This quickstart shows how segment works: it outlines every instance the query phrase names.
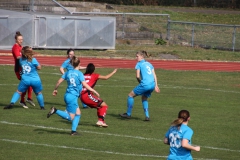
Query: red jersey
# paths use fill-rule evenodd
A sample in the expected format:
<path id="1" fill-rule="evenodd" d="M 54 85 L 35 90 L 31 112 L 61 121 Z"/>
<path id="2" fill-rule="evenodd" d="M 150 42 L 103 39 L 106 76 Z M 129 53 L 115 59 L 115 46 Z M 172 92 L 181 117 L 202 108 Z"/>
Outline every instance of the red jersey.
<path id="1" fill-rule="evenodd" d="M 19 72 L 20 71 L 19 62 L 17 59 L 17 57 L 21 56 L 20 57 L 22 56 L 21 52 L 22 48 L 22 46 L 16 43 L 15 43 L 12 48 L 12 54 L 14 58 L 15 62 L 15 66 L 14 69 L 15 67 L 15 72 Z"/>
<path id="2" fill-rule="evenodd" d="M 89 86 L 93 88 L 97 82 L 99 77 L 99 74 L 93 73 L 91 74 L 85 74 L 84 76 L 85 80 Z M 84 86 L 83 89 L 81 93 L 82 94 L 86 93 L 87 91 L 87 90 Z"/>

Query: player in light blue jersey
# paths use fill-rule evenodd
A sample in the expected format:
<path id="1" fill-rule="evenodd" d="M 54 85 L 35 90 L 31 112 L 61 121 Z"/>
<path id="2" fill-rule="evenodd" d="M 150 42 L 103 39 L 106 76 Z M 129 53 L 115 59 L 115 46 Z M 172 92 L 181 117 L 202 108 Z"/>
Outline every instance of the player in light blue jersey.
<path id="1" fill-rule="evenodd" d="M 178 119 L 177 119 L 172 122 L 172 126 L 169 129 L 165 135 L 164 142 L 164 143 L 170 145 L 170 153 L 167 159 L 168 160 L 191 160 L 193 159 L 191 155 L 191 150 L 198 151 L 200 151 L 200 146 L 195 146 L 191 145 L 192 141 L 191 140 L 193 134 L 193 130 L 189 127 L 187 126 L 190 119 L 190 115 L 189 111 L 185 110 L 181 110 L 178 115 Z"/>
<path id="2" fill-rule="evenodd" d="M 154 68 L 151 63 L 150 63 L 144 59 L 145 55 L 147 57 L 151 56 L 145 51 L 140 51 L 136 53 L 136 58 L 138 62 L 137 63 L 135 67 L 136 71 L 136 77 L 139 83 L 139 85 L 134 88 L 128 95 L 127 104 L 127 112 L 119 115 L 124 118 L 131 118 L 132 110 L 134 103 L 134 97 L 141 95 L 142 95 L 142 104 L 145 115 L 145 121 L 149 121 L 150 120 L 149 116 L 148 105 L 148 99 L 155 88 L 156 93 L 157 92 L 160 92 L 160 90 L 158 86 L 157 79 L 154 69 Z"/>
<path id="3" fill-rule="evenodd" d="M 4 109 L 8 109 L 12 108 L 14 104 L 20 97 L 22 93 L 26 92 L 26 91 L 30 86 L 34 89 L 33 90 L 37 97 L 38 102 L 40 106 L 41 110 L 44 110 L 44 100 L 41 90 L 42 92 L 43 87 L 42 86 L 41 80 L 38 74 L 37 70 L 39 70 L 42 68 L 36 59 L 37 58 L 33 58 L 33 52 L 31 47 L 27 46 L 25 46 L 24 48 L 23 46 L 21 53 L 22 53 L 22 57 L 19 59 L 19 63 L 22 69 L 21 81 L 20 82 L 17 90 L 13 95 L 11 102 L 8 106 L 4 107 Z"/>
<path id="4" fill-rule="evenodd" d="M 74 50 L 72 49 L 68 49 L 67 52 L 67 60 L 65 60 L 62 64 L 60 68 L 60 72 L 63 74 L 66 72 L 64 71 L 66 68 L 66 71 L 73 70 L 74 68 L 70 63 L 71 58 L 75 55 L 74 52 Z M 84 108 L 89 108 L 86 104 L 82 103 L 83 108 L 86 109 Z M 79 69 L 86 69 L 86 67 L 84 67 L 80 66 Z"/>
<path id="5" fill-rule="evenodd" d="M 67 121 L 72 121 L 72 124 L 71 135 L 75 135 L 79 134 L 76 131 L 80 120 L 81 114 L 81 112 L 78 103 L 78 98 L 82 90 L 82 86 L 86 87 L 89 91 L 93 92 L 98 96 L 99 96 L 98 92 L 97 92 L 88 85 L 85 80 L 84 77 L 83 73 L 79 70 L 80 65 L 80 61 L 77 57 L 73 56 L 70 61 L 70 64 L 75 68 L 72 70 L 70 70 L 64 73 L 60 79 L 58 81 L 53 92 L 53 95 L 56 96 L 57 94 L 57 89 L 61 83 L 65 80 L 67 81 L 67 88 L 64 96 L 64 100 L 66 104 L 66 111 L 62 111 L 57 109 L 54 107 L 52 107 L 47 115 L 47 119 L 48 118 L 55 113 L 64 119 L 69 120 Z"/>

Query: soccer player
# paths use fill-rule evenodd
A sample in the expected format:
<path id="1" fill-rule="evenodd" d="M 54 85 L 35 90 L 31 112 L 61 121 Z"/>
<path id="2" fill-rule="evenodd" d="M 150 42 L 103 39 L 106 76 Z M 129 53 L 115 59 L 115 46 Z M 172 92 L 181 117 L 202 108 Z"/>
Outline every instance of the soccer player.
<path id="1" fill-rule="evenodd" d="M 170 145 L 170 153 L 167 159 L 170 160 L 176 160 L 174 159 L 183 160 L 191 160 L 193 159 L 191 155 L 191 150 L 196 151 L 200 151 L 200 146 L 195 146 L 191 145 L 191 139 L 193 134 L 193 130 L 189 127 L 187 126 L 190 119 L 190 115 L 189 111 L 185 110 L 181 110 L 178 114 L 178 118 L 172 122 L 172 126 L 169 129 L 165 135 L 164 142 L 164 144 Z"/>
<path id="2" fill-rule="evenodd" d="M 16 101 L 19 99 L 22 93 L 26 92 L 26 91 L 30 86 L 34 89 L 33 90 L 37 97 L 38 102 L 40 106 L 41 110 L 45 110 L 44 105 L 44 101 L 42 93 L 42 84 L 39 76 L 37 70 L 41 70 L 41 66 L 35 58 L 33 58 L 33 52 L 31 47 L 27 46 L 25 46 L 24 48 L 23 46 L 21 53 L 22 53 L 22 57 L 19 59 L 19 63 L 22 69 L 22 73 L 20 83 L 19 83 L 17 91 L 13 94 L 11 101 L 11 103 L 7 106 L 3 108 L 6 109 L 11 109 Z"/>
<path id="3" fill-rule="evenodd" d="M 66 111 L 62 111 L 57 109 L 54 107 L 52 107 L 47 115 L 47 119 L 48 118 L 55 113 L 59 116 L 69 121 L 72 121 L 72 127 L 70 135 L 77 135 L 78 133 L 76 132 L 80 119 L 81 116 L 81 112 L 78 103 L 78 98 L 82 90 L 82 86 L 86 87 L 89 91 L 93 92 L 98 96 L 99 96 L 98 92 L 91 88 L 85 81 L 83 73 L 79 71 L 80 65 L 80 61 L 77 57 L 73 56 L 70 61 L 70 63 L 74 68 L 73 70 L 69 70 L 63 74 L 56 84 L 53 94 L 55 97 L 57 94 L 57 90 L 60 84 L 65 80 L 67 81 L 67 85 L 68 85 L 64 96 L 64 100 L 66 104 Z"/>
<path id="4" fill-rule="evenodd" d="M 108 106 L 101 98 L 95 96 L 91 91 L 84 87 L 81 93 L 81 101 L 85 104 L 92 108 L 96 108 L 97 110 L 98 121 L 96 124 L 97 126 L 104 127 L 108 127 L 108 126 L 105 122 L 104 118 L 105 118 L 107 112 Z M 86 71 L 84 75 L 85 81 L 86 79 L 87 84 L 93 88 L 96 84 L 99 79 L 106 80 L 108 79 L 116 73 L 117 69 L 115 69 L 110 73 L 109 74 L 104 76 L 97 73 L 94 73 L 95 69 L 95 67 L 93 63 L 89 63 L 87 66 Z"/>
<path id="5" fill-rule="evenodd" d="M 23 39 L 23 37 L 19 31 L 17 31 L 15 37 L 15 42 L 17 42 L 13 45 L 12 50 L 12 54 L 14 58 L 15 63 L 14 70 L 16 75 L 19 80 L 21 80 L 21 72 L 22 70 L 19 64 L 19 59 L 21 58 L 22 54 L 21 54 Z M 35 106 L 35 105 L 32 99 L 32 89 L 31 85 L 28 89 L 28 97 L 26 101 L 27 102 L 33 106 Z M 19 103 L 24 108 L 28 108 L 25 102 L 25 98 L 26 92 L 23 92 L 21 95 L 21 99 Z"/>
<path id="6" fill-rule="evenodd" d="M 63 75 L 65 71 L 64 70 L 65 68 L 68 72 L 68 70 L 73 70 L 74 68 L 70 63 L 71 58 L 75 55 L 74 52 L 74 50 L 72 49 L 68 49 L 67 52 L 67 60 L 65 60 L 62 64 L 60 68 L 60 71 Z M 86 104 L 82 103 L 83 109 L 89 108 L 88 107 Z M 86 67 L 84 67 L 80 66 L 79 69 L 86 69 Z"/>
<path id="7" fill-rule="evenodd" d="M 145 60 L 145 56 L 147 57 L 151 56 L 145 51 L 140 51 L 136 53 L 136 58 L 138 62 L 137 63 L 135 67 L 136 71 L 136 76 L 137 80 L 139 83 L 139 85 L 134 88 L 128 95 L 127 104 L 127 112 L 119 115 L 124 118 L 131 118 L 132 110 L 134 103 L 134 97 L 141 95 L 142 95 L 142 104 L 145 115 L 145 121 L 149 121 L 150 120 L 149 116 L 148 105 L 148 99 L 155 88 L 156 93 L 157 92 L 160 92 L 160 90 L 158 86 L 157 79 L 154 69 L 153 65 Z"/>

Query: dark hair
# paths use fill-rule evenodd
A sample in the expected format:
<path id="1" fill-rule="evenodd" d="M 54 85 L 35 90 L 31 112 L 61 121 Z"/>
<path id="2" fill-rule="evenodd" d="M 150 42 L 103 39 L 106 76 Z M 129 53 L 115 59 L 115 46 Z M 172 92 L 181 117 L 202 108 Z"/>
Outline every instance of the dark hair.
<path id="1" fill-rule="evenodd" d="M 73 56 L 70 61 L 70 63 L 75 69 L 78 65 L 79 67 L 80 62 L 79 58 L 78 58 L 75 56 Z"/>
<path id="2" fill-rule="evenodd" d="M 74 53 L 74 49 L 71 49 L 71 48 L 67 50 L 67 54 L 68 56 L 70 52 L 73 51 Z"/>
<path id="3" fill-rule="evenodd" d="M 178 114 L 178 119 L 174 120 L 172 123 L 173 126 L 181 126 L 182 123 L 187 121 L 190 116 L 190 115 L 189 111 L 185 110 L 181 110 Z"/>
<path id="4" fill-rule="evenodd" d="M 21 51 L 22 55 L 22 57 L 27 59 L 28 61 L 32 61 L 33 56 L 33 52 L 31 47 L 29 46 L 24 46 Z"/>
<path id="5" fill-rule="evenodd" d="M 91 74 L 95 71 L 95 67 L 93 63 L 89 63 L 86 68 L 86 70 L 85 74 Z"/>
<path id="6" fill-rule="evenodd" d="M 15 35 L 15 39 L 16 41 L 18 37 L 21 36 L 22 36 L 20 32 L 21 31 L 17 31 Z"/>

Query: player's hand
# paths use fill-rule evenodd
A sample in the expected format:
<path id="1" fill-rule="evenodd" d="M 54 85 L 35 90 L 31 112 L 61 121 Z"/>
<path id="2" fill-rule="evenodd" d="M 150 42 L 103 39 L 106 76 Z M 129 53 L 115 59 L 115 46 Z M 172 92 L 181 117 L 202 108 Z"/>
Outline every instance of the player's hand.
<path id="1" fill-rule="evenodd" d="M 158 86 L 155 86 L 155 91 L 158 93 L 160 93 L 160 90 Z"/>
<path id="2" fill-rule="evenodd" d="M 200 151 L 200 146 L 195 146 L 195 151 Z"/>
<path id="3" fill-rule="evenodd" d="M 58 95 L 57 94 L 57 90 L 54 90 L 52 94 L 54 96 Z"/>
<path id="4" fill-rule="evenodd" d="M 96 96 L 100 97 L 99 93 L 97 91 L 93 92 L 97 95 Z"/>
<path id="5" fill-rule="evenodd" d="M 115 69 L 114 68 L 113 73 L 116 73 L 117 71 L 117 69 Z"/>

